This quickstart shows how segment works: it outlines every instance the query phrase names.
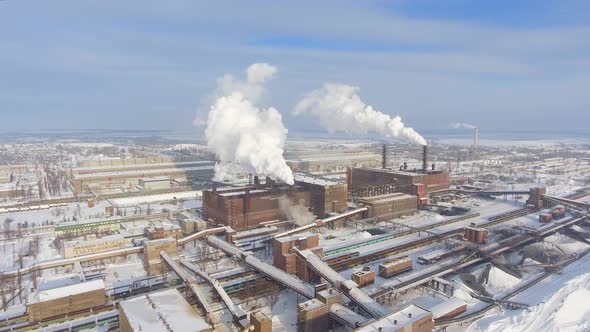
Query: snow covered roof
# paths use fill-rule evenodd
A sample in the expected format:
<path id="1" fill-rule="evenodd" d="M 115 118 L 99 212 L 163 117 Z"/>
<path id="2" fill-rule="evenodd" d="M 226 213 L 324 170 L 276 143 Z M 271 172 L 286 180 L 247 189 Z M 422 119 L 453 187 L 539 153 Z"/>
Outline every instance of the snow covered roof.
<path id="1" fill-rule="evenodd" d="M 104 237 L 85 240 L 82 239 L 78 240 L 64 241 L 63 245 L 65 246 L 63 247 L 73 247 L 81 245 L 91 245 L 112 241 L 123 241 L 124 239 L 123 235 L 118 234 L 114 234 L 112 235 L 104 236 Z"/>
<path id="2" fill-rule="evenodd" d="M 168 182 L 172 179 L 168 176 L 158 176 L 160 177 L 157 177 L 143 178 L 139 180 L 145 183 L 146 182 L 159 182 L 168 181 Z"/>
<path id="3" fill-rule="evenodd" d="M 380 331 L 384 332 L 391 331 L 397 331 L 402 330 L 403 327 L 407 327 L 417 321 L 422 319 L 431 313 L 413 304 L 399 311 L 361 328 L 354 330 L 361 332 Z"/>
<path id="4" fill-rule="evenodd" d="M 105 289 L 105 285 L 102 279 L 98 279 L 92 281 L 61 287 L 38 292 L 35 296 L 30 302 L 41 302 L 48 301 L 69 296 L 80 294 L 102 289 L 103 290 Z"/>
<path id="5" fill-rule="evenodd" d="M 304 183 L 321 185 L 322 186 L 332 186 L 341 184 L 339 182 L 323 178 L 313 176 L 300 173 L 293 173 L 295 181 L 304 182 Z"/>
<path id="6" fill-rule="evenodd" d="M 152 332 L 171 331 L 179 332 L 190 331 L 201 331 L 211 328 L 200 315 L 190 305 L 175 288 L 163 291 L 147 294 L 148 295 L 120 302 L 119 307 L 124 313 L 131 327 L 132 331 Z"/>
<path id="7" fill-rule="evenodd" d="M 145 174 L 175 173 L 185 173 L 194 171 L 213 170 L 215 166 L 209 165 L 205 166 L 201 166 L 178 168 L 154 169 L 143 170 L 145 169 L 136 170 L 120 171 L 104 172 L 96 173 L 78 174 L 74 174 L 75 179 L 90 179 L 98 177 L 117 176 L 127 176 L 131 177 L 136 176 L 140 177 L 145 176 Z"/>
<path id="8" fill-rule="evenodd" d="M 429 309 L 433 313 L 433 318 L 436 319 L 447 314 L 456 309 L 466 305 L 466 302 L 456 297 L 454 297 L 436 305 Z"/>

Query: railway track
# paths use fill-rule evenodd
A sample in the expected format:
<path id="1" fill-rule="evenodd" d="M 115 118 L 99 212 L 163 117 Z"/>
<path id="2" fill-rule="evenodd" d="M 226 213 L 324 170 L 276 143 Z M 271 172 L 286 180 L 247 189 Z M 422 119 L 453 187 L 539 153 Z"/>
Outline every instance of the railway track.
<path id="1" fill-rule="evenodd" d="M 409 243 L 398 246 L 388 248 L 373 254 L 365 256 L 356 256 L 345 259 L 329 264 L 331 268 L 337 271 L 380 259 L 392 255 L 400 254 L 408 251 L 428 244 L 435 243 L 449 237 L 462 234 L 464 230 L 461 228 L 441 233 L 437 236 L 431 236 Z M 522 208 L 488 218 L 488 221 L 478 225 L 480 227 L 488 227 L 513 219 L 523 216 L 536 211 L 535 209 L 527 208 Z M 444 221 L 445 225 L 460 221 L 465 219 L 450 221 Z M 436 224 L 430 228 L 440 227 L 442 225 Z M 418 231 L 410 231 L 407 235 L 411 234 Z"/>
<path id="2" fill-rule="evenodd" d="M 428 273 L 405 281 L 372 294 L 370 297 L 377 298 L 413 287 L 428 281 L 431 277 L 440 277 L 460 270 L 470 265 L 487 261 L 507 250 L 517 248 L 535 241 L 539 238 L 556 232 L 565 226 L 566 227 L 585 219 L 585 217 L 580 218 L 573 218 L 560 223 L 556 224 L 549 228 L 539 230 L 538 234 L 523 235 L 519 234 L 507 239 L 502 240 L 493 245 L 486 251 L 482 250 L 479 255 L 471 257 L 467 260 L 461 260 L 452 264 L 446 265 Z"/>

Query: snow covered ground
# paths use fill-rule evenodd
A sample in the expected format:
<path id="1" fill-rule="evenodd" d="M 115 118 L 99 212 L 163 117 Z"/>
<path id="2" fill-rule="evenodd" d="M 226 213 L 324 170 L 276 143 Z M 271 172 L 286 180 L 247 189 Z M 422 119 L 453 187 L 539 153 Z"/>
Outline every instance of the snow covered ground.
<path id="1" fill-rule="evenodd" d="M 554 276 L 544 280 L 513 298 L 513 300 L 534 305 L 528 310 L 505 311 L 493 314 L 477 321 L 467 328 L 467 332 L 492 332 L 496 331 L 509 332 L 578 332 L 590 330 L 590 294 L 590 254 L 565 269 L 563 274 Z"/>

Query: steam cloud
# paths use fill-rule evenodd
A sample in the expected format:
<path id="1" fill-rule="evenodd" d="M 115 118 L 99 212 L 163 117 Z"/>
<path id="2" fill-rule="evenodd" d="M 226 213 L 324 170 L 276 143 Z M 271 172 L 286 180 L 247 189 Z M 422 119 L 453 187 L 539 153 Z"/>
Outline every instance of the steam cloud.
<path id="1" fill-rule="evenodd" d="M 406 127 L 399 116 L 392 117 L 376 110 L 371 106 L 364 103 L 358 95 L 359 88 L 347 85 L 326 83 L 321 89 L 315 90 L 305 96 L 296 106 L 294 110 L 295 114 L 309 113 L 319 118 L 320 124 L 331 133 L 338 131 L 357 133 L 366 133 L 370 131 L 375 132 L 386 137 L 394 137 L 421 145 L 427 145 L 426 140 L 413 129 Z"/>
<path id="2" fill-rule="evenodd" d="M 281 196 L 279 199 L 279 207 L 283 213 L 287 216 L 287 218 L 294 221 L 297 225 L 301 226 L 306 225 L 312 223 L 315 219 L 315 215 L 309 211 L 307 207 L 300 202 L 299 204 L 293 204 L 291 200 L 286 196 Z"/>
<path id="3" fill-rule="evenodd" d="M 456 129 L 476 129 L 477 127 L 477 126 L 465 123 L 452 123 L 451 126 L 452 127 Z"/>
<path id="4" fill-rule="evenodd" d="M 247 79 L 244 83 L 227 74 L 218 79 L 218 86 L 215 93 L 218 97 L 210 108 L 208 115 L 205 133 L 209 148 L 217 155 L 219 162 L 215 167 L 215 180 L 232 179 L 236 173 L 249 173 L 276 178 L 288 184 L 294 184 L 292 171 L 287 165 L 283 157 L 283 150 L 287 135 L 287 131 L 282 122 L 282 115 L 275 108 L 261 109 L 254 105 L 261 97 L 265 91 L 263 83 L 273 78 L 277 71 L 276 67 L 263 63 L 250 65 L 247 70 Z"/>

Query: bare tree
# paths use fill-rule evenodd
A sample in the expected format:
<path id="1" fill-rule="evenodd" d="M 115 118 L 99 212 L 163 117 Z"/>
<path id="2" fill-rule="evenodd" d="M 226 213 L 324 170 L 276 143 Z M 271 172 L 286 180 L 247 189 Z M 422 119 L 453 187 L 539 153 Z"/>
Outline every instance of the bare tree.
<path id="1" fill-rule="evenodd" d="M 6 239 L 10 239 L 11 237 L 11 225 L 14 221 L 12 218 L 8 217 L 4 220 L 4 236 Z"/>

